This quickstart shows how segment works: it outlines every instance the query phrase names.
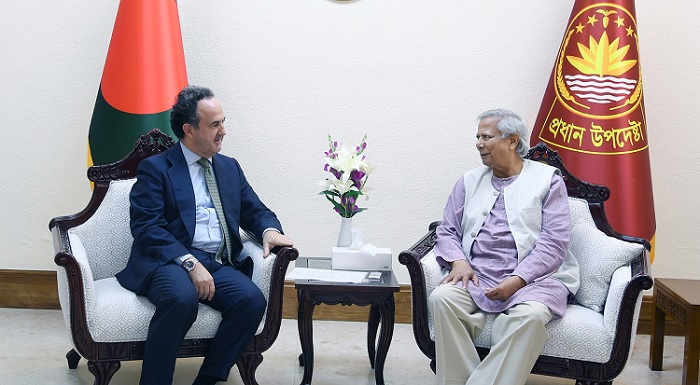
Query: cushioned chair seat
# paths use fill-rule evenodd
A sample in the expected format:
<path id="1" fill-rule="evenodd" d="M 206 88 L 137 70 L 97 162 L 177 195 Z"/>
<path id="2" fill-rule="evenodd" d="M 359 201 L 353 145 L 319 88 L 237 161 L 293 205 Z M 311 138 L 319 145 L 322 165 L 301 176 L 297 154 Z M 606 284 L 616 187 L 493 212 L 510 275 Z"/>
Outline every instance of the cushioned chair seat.
<path id="1" fill-rule="evenodd" d="M 551 321 L 546 327 L 549 337 L 542 354 L 550 356 L 603 363 L 607 362 L 612 354 L 616 317 L 619 312 L 615 311 L 619 306 L 622 299 L 623 290 L 630 275 L 630 269 L 627 265 L 620 268 L 615 272 L 612 282 L 613 293 L 608 304 L 612 309 L 608 314 L 614 314 L 613 318 L 606 323 L 604 315 L 579 305 L 569 305 L 563 318 Z M 491 331 L 495 315 L 488 313 L 483 331 L 478 335 L 474 342 L 476 346 L 484 348 L 491 348 Z M 425 273 L 431 281 L 435 282 L 431 277 L 440 278 L 439 265 L 435 262 L 434 254 L 430 253 L 429 257 L 430 262 L 425 260 L 421 261 Z M 431 315 L 429 314 L 430 339 L 434 341 L 435 333 Z M 641 305 L 641 296 L 637 304 L 635 314 L 635 328 L 638 321 L 639 309 Z M 434 286 L 428 290 L 428 294 L 433 290 Z"/>
<path id="2" fill-rule="evenodd" d="M 121 286 L 115 278 L 107 278 L 95 282 L 95 292 L 97 300 L 93 314 L 88 317 L 89 330 L 94 340 L 98 342 L 112 342 L 145 341 L 150 321 L 156 308 L 145 297 L 139 296 Z M 188 332 L 186 338 L 191 339 L 212 338 L 217 330 L 221 317 L 219 312 L 205 305 L 200 304 L 196 321 Z"/>
<path id="3" fill-rule="evenodd" d="M 607 319 L 603 314 L 579 305 L 569 305 L 563 318 L 551 321 L 546 327 L 549 335 L 542 354 L 557 357 L 603 363 L 608 361 L 612 353 L 615 329 L 624 290 L 631 274 L 629 266 L 623 266 L 614 271 L 607 294 L 606 305 L 610 310 L 605 312 Z M 443 277 L 442 269 L 435 259 L 435 253 L 431 252 L 421 259 L 421 264 L 426 284 L 426 292 L 428 296 Z M 491 331 L 495 315 L 488 313 L 483 331 L 478 335 L 474 342 L 476 346 L 484 348 L 491 348 Z M 430 332 L 430 339 L 434 341 L 435 334 L 432 316 L 428 311 L 428 324 Z M 641 302 L 641 296 L 639 296 L 634 313 L 634 331 L 638 321 Z"/>

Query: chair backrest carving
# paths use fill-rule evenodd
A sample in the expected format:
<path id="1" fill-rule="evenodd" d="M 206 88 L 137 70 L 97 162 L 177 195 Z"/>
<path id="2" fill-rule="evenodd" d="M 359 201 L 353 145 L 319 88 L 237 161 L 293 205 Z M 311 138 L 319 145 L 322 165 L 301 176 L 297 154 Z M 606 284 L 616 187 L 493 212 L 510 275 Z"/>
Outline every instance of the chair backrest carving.
<path id="1" fill-rule="evenodd" d="M 568 194 L 571 197 L 579 198 L 587 200 L 591 204 L 601 204 L 610 197 L 610 191 L 608 187 L 584 182 L 572 175 L 564 165 L 563 161 L 557 152 L 549 148 L 542 142 L 540 142 L 529 150 L 526 158 L 553 166 L 560 170 L 566 185 Z"/>
<path id="2" fill-rule="evenodd" d="M 130 153 L 125 157 L 118 161 L 109 164 L 92 166 L 88 170 L 87 175 L 89 180 L 97 184 L 102 183 L 108 184 L 113 180 L 134 178 L 140 161 L 150 156 L 163 152 L 175 144 L 174 140 L 168 135 L 162 132 L 159 129 L 155 128 L 149 132 L 140 136 Z"/>

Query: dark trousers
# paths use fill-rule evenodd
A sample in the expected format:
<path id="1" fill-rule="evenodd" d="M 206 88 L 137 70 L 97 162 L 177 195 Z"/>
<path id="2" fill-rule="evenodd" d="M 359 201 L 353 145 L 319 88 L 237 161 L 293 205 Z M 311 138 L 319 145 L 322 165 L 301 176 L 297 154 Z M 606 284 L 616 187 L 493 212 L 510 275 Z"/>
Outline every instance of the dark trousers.
<path id="1" fill-rule="evenodd" d="M 140 385 L 171 385 L 179 346 L 196 318 L 200 302 L 221 312 L 222 320 L 201 366 L 199 374 L 225 381 L 228 377 L 230 370 L 255 334 L 266 307 L 266 302 L 262 293 L 249 277 L 229 265 L 221 265 L 213 260 L 213 254 L 195 252 L 194 254 L 209 271 L 213 277 L 215 285 L 215 295 L 211 301 L 199 299 L 187 272 L 176 263 L 165 264 L 155 271 L 146 293 L 147 298 L 155 305 L 156 310 L 149 327 L 144 354 Z"/>

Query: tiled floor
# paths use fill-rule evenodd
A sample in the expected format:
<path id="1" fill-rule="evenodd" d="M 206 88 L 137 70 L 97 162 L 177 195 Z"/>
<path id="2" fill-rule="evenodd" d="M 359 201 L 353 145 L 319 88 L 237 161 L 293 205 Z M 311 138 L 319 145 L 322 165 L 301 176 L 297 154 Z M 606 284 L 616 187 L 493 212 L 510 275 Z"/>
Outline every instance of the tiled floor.
<path id="1" fill-rule="evenodd" d="M 2 326 L 0 352 L 0 384 L 64 385 L 93 384 L 93 378 L 83 359 L 76 370 L 68 370 L 64 356 L 70 345 L 60 312 L 53 310 L 33 310 L 0 308 L 0 322 Z M 358 322 L 340 322 L 314 321 L 315 345 L 314 385 L 359 384 L 374 384 L 374 372 L 370 369 L 367 357 L 365 341 L 366 325 Z M 664 371 L 658 372 L 651 371 L 647 366 L 649 342 L 649 335 L 639 335 L 636 341 L 632 357 L 626 368 L 614 382 L 615 385 L 676 385 L 681 383 L 683 341 L 682 337 L 667 337 L 664 355 Z M 385 367 L 384 377 L 387 385 L 434 384 L 435 378 L 428 365 L 428 361 L 415 345 L 410 325 L 397 323 Z M 264 354 L 264 360 L 257 372 L 258 382 L 262 385 L 298 385 L 301 381 L 303 369 L 299 367 L 297 358 L 300 353 L 296 320 L 284 319 L 279 337 L 273 347 Z M 174 385 L 190 385 L 202 359 L 180 359 L 177 365 Z M 109 384 L 116 385 L 137 385 L 140 372 L 140 362 L 125 362 Z M 532 376 L 527 385 L 573 385 L 575 381 Z M 235 367 L 228 381 L 222 384 L 243 384 Z"/>

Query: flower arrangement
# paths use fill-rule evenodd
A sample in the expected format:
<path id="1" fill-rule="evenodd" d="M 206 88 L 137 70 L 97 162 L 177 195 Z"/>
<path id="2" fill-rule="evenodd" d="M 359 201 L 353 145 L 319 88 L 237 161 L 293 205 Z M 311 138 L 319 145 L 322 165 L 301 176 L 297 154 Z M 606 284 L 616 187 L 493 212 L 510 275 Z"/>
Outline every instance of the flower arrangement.
<path id="1" fill-rule="evenodd" d="M 318 194 L 323 195 L 333 204 L 335 211 L 345 218 L 349 218 L 367 209 L 357 207 L 357 201 L 360 195 L 365 195 L 367 179 L 373 168 L 366 160 L 364 153 L 367 146 L 366 134 L 362 139 L 360 144 L 353 149 L 342 146 L 328 135 L 329 145 L 329 150 L 325 152 L 326 160 L 324 171 L 331 173 L 333 177 L 326 178 L 319 183 L 325 189 Z"/>

